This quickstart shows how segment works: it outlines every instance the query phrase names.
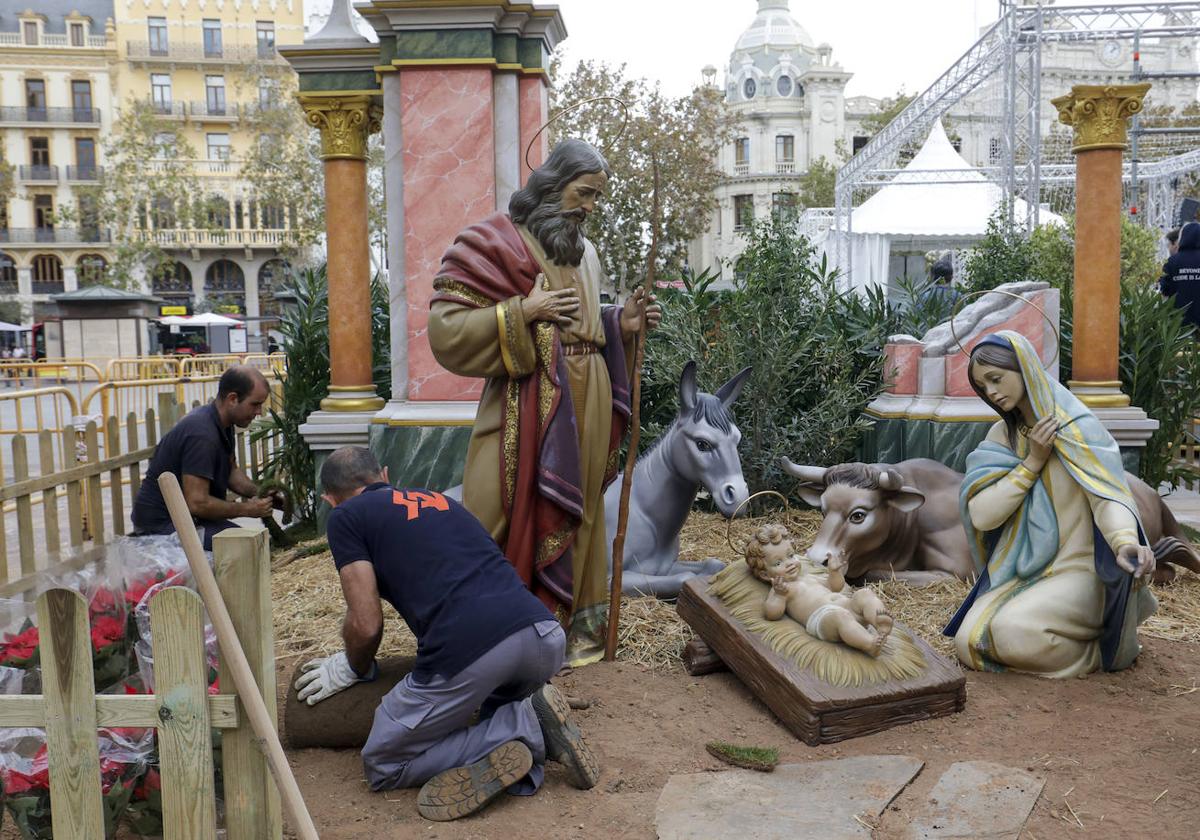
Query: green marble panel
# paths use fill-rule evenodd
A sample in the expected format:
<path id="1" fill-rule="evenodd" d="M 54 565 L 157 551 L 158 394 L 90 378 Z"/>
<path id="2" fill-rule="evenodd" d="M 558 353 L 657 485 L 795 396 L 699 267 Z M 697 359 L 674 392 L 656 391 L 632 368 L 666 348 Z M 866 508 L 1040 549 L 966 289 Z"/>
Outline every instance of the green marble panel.
<path id="1" fill-rule="evenodd" d="M 520 38 L 518 45 L 518 51 L 520 62 L 525 69 L 549 69 L 549 55 L 545 48 L 544 41 L 540 38 Z"/>
<path id="2" fill-rule="evenodd" d="M 966 458 L 986 435 L 992 423 L 971 421 L 955 422 L 935 421 L 926 419 L 872 418 L 873 427 L 862 441 L 862 459 L 866 462 L 893 463 L 916 458 L 931 458 L 959 471 L 964 471 Z"/>
<path id="3" fill-rule="evenodd" d="M 500 64 L 515 64 L 519 62 L 518 38 L 515 34 L 495 33 L 493 40 L 493 55 Z"/>
<path id="4" fill-rule="evenodd" d="M 319 497 L 323 491 L 320 481 L 321 470 L 324 462 L 330 453 L 326 450 L 313 450 L 315 468 L 314 484 L 317 496 L 316 517 L 318 533 L 323 536 L 326 530 L 326 526 L 331 507 Z"/>
<path id="5" fill-rule="evenodd" d="M 1125 470 L 1135 475 L 1139 475 L 1140 462 L 1143 451 L 1143 447 L 1122 447 L 1120 450 Z"/>
<path id="6" fill-rule="evenodd" d="M 393 426 L 373 424 L 370 431 L 369 446 L 382 465 L 388 467 L 390 479 L 395 486 L 424 487 L 435 490 L 443 490 L 461 483 L 471 431 L 471 426 Z"/>
<path id="7" fill-rule="evenodd" d="M 394 58 L 404 60 L 429 59 L 493 58 L 492 32 L 485 30 L 415 30 L 396 33 Z"/>
<path id="8" fill-rule="evenodd" d="M 380 38 L 379 44 L 380 56 L 380 65 L 388 65 L 396 55 L 396 39 L 392 36 L 385 36 Z"/>
<path id="9" fill-rule="evenodd" d="M 909 457 L 930 457 L 960 472 L 965 471 L 966 458 L 984 439 L 993 422 L 945 422 L 917 421 L 927 423 L 933 427 L 931 454 L 910 454 Z"/>
<path id="10" fill-rule="evenodd" d="M 338 91 L 374 91 L 380 89 L 373 70 L 359 71 L 302 73 L 299 77 L 299 92 Z"/>

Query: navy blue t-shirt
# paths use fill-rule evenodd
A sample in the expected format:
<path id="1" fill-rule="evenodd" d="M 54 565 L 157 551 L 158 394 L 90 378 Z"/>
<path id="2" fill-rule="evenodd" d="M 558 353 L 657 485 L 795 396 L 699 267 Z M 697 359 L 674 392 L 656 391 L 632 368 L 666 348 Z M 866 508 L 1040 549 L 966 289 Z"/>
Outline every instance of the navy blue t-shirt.
<path id="1" fill-rule="evenodd" d="M 175 529 L 158 484 L 158 476 L 164 472 L 173 472 L 182 485 L 184 473 L 209 480 L 209 495 L 221 500 L 226 500 L 230 475 L 233 467 L 234 435 L 232 427 L 223 427 L 216 406 L 210 403 L 194 409 L 179 421 L 158 443 L 132 508 L 131 519 L 138 532 L 149 534 L 173 534 Z M 196 523 L 203 526 L 214 524 L 201 520 Z"/>
<path id="2" fill-rule="evenodd" d="M 342 503 L 331 512 L 327 525 L 327 537 L 337 569 L 361 560 L 373 564 L 380 596 L 394 607 L 418 639 L 418 649 L 413 678 L 423 683 L 435 674 L 450 678 L 512 633 L 554 616 L 525 586 L 483 525 L 457 501 L 424 489 L 395 489 L 382 482 L 368 486 L 361 494 Z"/>

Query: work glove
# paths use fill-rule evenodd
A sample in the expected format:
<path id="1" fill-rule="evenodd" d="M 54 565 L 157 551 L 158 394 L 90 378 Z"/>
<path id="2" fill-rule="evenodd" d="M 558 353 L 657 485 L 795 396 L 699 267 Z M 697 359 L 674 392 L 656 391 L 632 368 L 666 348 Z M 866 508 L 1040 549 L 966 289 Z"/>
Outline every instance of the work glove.
<path id="1" fill-rule="evenodd" d="M 378 665 L 374 660 L 368 673 L 361 677 L 353 670 L 344 651 L 324 658 L 311 660 L 302 666 L 302 672 L 295 684 L 299 699 L 311 706 L 345 689 L 358 682 L 374 680 L 378 674 Z"/>

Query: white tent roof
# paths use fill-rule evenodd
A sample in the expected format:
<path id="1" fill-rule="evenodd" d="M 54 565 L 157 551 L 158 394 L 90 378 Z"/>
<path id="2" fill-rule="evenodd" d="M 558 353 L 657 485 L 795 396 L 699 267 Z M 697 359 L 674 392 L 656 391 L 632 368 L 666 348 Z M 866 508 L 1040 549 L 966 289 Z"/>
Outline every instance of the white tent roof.
<path id="1" fill-rule="evenodd" d="M 187 319 L 184 323 L 190 326 L 243 326 L 243 322 L 236 319 L 209 312 L 193 316 Z"/>
<path id="2" fill-rule="evenodd" d="M 854 234 L 876 234 L 896 236 L 967 238 L 984 236 L 989 220 L 1002 200 L 1004 191 L 955 152 L 939 120 L 934 125 L 920 151 L 890 183 L 852 212 L 851 229 Z M 1043 210 L 1039 216 L 1043 223 L 1063 224 L 1061 217 Z M 1015 216 L 1022 217 L 1026 211 L 1026 203 L 1018 197 L 1015 201 Z"/>

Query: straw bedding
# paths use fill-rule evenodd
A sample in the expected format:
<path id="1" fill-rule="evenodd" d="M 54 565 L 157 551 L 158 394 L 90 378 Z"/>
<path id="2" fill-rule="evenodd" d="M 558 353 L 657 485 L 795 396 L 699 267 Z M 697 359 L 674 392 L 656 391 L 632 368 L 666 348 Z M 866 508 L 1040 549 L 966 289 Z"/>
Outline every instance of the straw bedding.
<path id="1" fill-rule="evenodd" d="M 337 574 L 328 551 L 298 558 L 273 570 L 272 579 L 277 658 L 327 655 L 341 648 L 341 624 L 345 609 Z M 694 634 L 675 612 L 674 605 L 649 597 L 623 598 L 618 656 L 621 660 L 656 670 L 681 669 L 682 648 Z M 757 526 L 779 521 L 788 526 L 798 550 L 810 544 L 820 524 L 819 512 L 790 510 L 773 512 L 728 523 L 719 513 L 692 513 L 680 536 L 680 558 L 685 561 L 717 557 L 728 563 L 741 557 L 726 541 L 727 526 L 732 544 L 741 546 Z M 952 640 L 941 635 L 941 629 L 970 589 L 965 582 L 951 581 L 917 589 L 898 582 L 871 584 L 895 619 L 943 654 L 954 657 Z M 1174 584 L 1153 587 L 1160 609 L 1140 630 L 1143 635 L 1182 642 L 1200 643 L 1200 576 L 1182 570 Z M 414 655 L 415 639 L 393 610 L 385 609 L 385 632 L 380 656 Z"/>

